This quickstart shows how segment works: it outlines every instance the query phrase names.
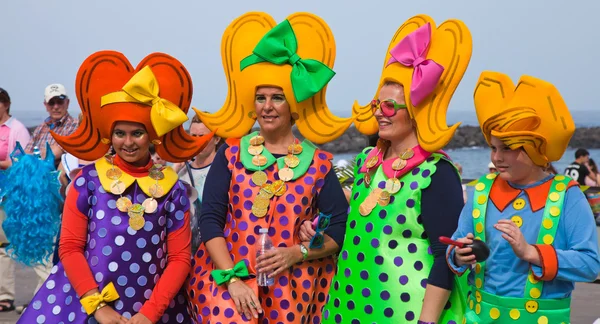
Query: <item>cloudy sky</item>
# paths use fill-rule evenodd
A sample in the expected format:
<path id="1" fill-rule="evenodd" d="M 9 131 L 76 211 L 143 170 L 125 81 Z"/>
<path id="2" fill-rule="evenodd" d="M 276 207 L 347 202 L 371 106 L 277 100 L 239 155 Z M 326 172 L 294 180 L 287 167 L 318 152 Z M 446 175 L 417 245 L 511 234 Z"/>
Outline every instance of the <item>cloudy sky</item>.
<path id="1" fill-rule="evenodd" d="M 372 96 L 380 76 L 382 60 L 390 40 L 398 27 L 411 16 L 421 13 L 429 14 L 438 24 L 449 18 L 461 19 L 470 27 L 474 42 L 471 63 L 451 103 L 451 112 L 468 111 L 473 116 L 472 91 L 481 70 L 497 70 L 508 74 L 516 80 L 522 74 L 528 74 L 548 80 L 556 85 L 572 110 L 581 112 L 597 108 L 599 87 L 596 78 L 600 73 L 600 68 L 597 62 L 599 49 L 597 15 L 600 10 L 600 2 L 589 0 L 574 1 L 569 5 L 559 0 L 449 1 L 312 0 L 296 1 L 266 0 L 193 1 L 118 0 L 88 1 L 64 0 L 39 1 L 26 0 L 4 0 L 2 5 L 0 71 L 0 86 L 8 90 L 13 100 L 13 115 L 29 126 L 39 124 L 47 115 L 42 104 L 44 87 L 52 82 L 63 83 L 73 95 L 76 72 L 83 60 L 95 51 L 107 49 L 123 52 L 134 66 L 150 52 L 164 52 L 174 56 L 184 63 L 192 75 L 194 86 L 193 105 L 203 110 L 217 111 L 224 102 L 227 90 L 220 57 L 220 44 L 222 32 L 233 19 L 248 11 L 266 11 L 279 22 L 292 12 L 307 11 L 319 15 L 330 25 L 337 43 L 337 56 L 334 69 L 337 74 L 328 87 L 328 102 L 332 111 L 340 116 L 349 116 L 353 101 L 367 102 Z M 74 99 L 70 109 L 75 117 L 79 110 Z"/>

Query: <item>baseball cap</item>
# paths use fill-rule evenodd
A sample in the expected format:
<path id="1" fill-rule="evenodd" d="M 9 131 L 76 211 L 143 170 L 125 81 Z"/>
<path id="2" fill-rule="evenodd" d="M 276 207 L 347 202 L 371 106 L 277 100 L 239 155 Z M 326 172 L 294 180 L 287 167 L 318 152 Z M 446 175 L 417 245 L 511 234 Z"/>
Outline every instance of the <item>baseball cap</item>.
<path id="1" fill-rule="evenodd" d="M 488 164 L 488 168 L 492 168 L 495 169 L 496 168 L 494 164 L 492 163 L 494 162 L 491 162 Z"/>
<path id="2" fill-rule="evenodd" d="M 67 98 L 67 93 L 65 87 L 61 84 L 49 84 L 45 89 L 44 97 L 45 101 L 45 102 L 49 102 L 52 98 L 57 97 L 61 97 L 61 99 L 63 99 Z"/>

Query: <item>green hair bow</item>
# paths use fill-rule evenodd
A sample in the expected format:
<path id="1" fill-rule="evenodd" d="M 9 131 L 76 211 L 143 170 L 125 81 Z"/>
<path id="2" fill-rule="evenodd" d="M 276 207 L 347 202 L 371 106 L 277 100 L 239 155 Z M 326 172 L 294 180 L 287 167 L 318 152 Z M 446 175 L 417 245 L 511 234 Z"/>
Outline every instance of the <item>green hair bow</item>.
<path id="1" fill-rule="evenodd" d="M 278 65 L 288 64 L 292 65 L 291 78 L 291 85 L 297 102 L 301 102 L 311 97 L 325 87 L 335 74 L 328 66 L 314 59 L 303 59 L 298 56 L 297 51 L 298 46 L 296 37 L 291 25 L 287 19 L 286 19 L 268 32 L 259 42 L 254 49 L 252 54 L 242 60 L 240 68 L 242 70 L 251 65 L 264 62 L 267 62 Z"/>

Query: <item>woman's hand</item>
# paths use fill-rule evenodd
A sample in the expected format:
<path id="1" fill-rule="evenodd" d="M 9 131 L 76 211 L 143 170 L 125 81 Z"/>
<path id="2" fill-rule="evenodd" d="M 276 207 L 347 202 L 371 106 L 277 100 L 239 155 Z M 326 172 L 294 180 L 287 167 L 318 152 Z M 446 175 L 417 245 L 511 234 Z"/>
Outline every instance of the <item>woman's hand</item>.
<path id="1" fill-rule="evenodd" d="M 239 314 L 244 314 L 248 320 L 252 317 L 258 318 L 258 314 L 263 312 L 261 305 L 255 293 L 247 284 L 240 280 L 238 280 L 228 285 L 228 291 L 235 304 L 237 310 Z"/>
<path id="2" fill-rule="evenodd" d="M 261 272 L 269 273 L 268 277 L 272 278 L 290 267 L 294 264 L 303 261 L 302 251 L 301 253 L 299 246 L 294 246 L 292 247 L 285 247 L 273 248 L 257 258 L 256 271 Z"/>
<path id="3" fill-rule="evenodd" d="M 141 313 L 138 313 L 132 317 L 127 323 L 128 324 L 153 324 L 146 316 Z"/>
<path id="4" fill-rule="evenodd" d="M 96 311 L 94 314 L 94 318 L 101 324 L 124 324 L 128 323 L 127 319 L 114 310 L 111 306 L 104 306 Z"/>
<path id="5" fill-rule="evenodd" d="M 495 228 L 503 233 L 502 236 L 511 246 L 514 252 L 517 257 L 523 260 L 531 263 L 535 263 L 534 261 L 538 255 L 537 251 L 534 246 L 530 245 L 525 239 L 522 233 L 515 223 L 510 220 L 506 219 L 498 220 L 498 223 L 494 225 L 494 229 Z"/>
<path id="6" fill-rule="evenodd" d="M 310 241 L 315 234 L 316 236 L 316 231 L 313 229 L 311 221 L 305 221 L 301 226 L 299 232 L 299 237 L 302 242 L 310 242 Z"/>
<path id="7" fill-rule="evenodd" d="M 460 247 L 455 246 L 454 251 L 455 251 L 454 260 L 455 264 L 460 267 L 467 265 L 476 264 L 476 257 L 472 252 L 472 248 L 470 247 L 458 248 Z M 472 233 L 468 233 L 466 237 L 456 239 L 457 242 L 468 244 L 473 244 L 474 235 Z"/>

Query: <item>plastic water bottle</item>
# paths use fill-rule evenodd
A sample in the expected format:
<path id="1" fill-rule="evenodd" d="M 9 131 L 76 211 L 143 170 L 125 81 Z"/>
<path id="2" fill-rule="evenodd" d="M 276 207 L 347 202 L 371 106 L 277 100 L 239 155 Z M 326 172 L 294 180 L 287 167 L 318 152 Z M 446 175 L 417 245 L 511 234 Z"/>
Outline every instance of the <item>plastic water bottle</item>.
<path id="1" fill-rule="evenodd" d="M 256 244 L 256 256 L 257 258 L 273 248 L 273 244 L 268 234 L 268 228 L 261 228 L 259 231 L 260 235 Z M 270 286 L 274 284 L 274 278 L 268 278 L 269 273 L 259 272 L 257 275 L 257 282 L 258 286 Z"/>

